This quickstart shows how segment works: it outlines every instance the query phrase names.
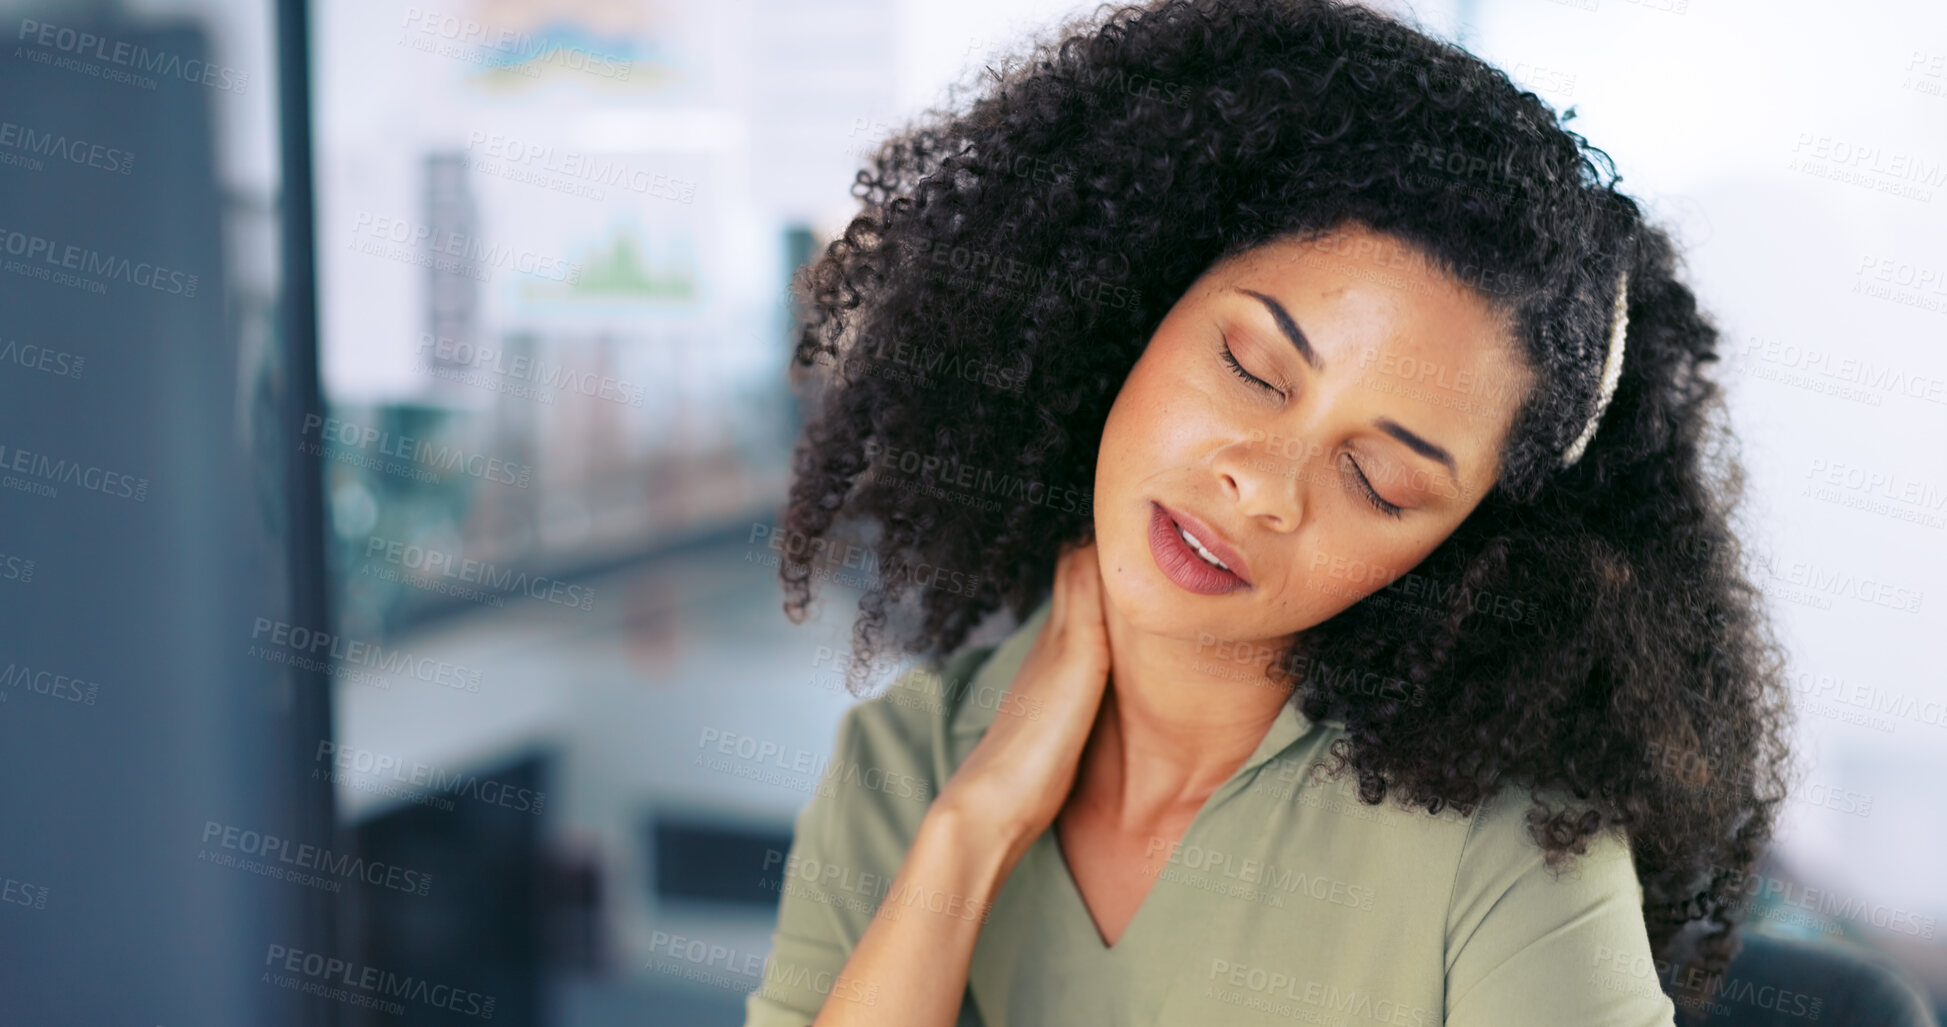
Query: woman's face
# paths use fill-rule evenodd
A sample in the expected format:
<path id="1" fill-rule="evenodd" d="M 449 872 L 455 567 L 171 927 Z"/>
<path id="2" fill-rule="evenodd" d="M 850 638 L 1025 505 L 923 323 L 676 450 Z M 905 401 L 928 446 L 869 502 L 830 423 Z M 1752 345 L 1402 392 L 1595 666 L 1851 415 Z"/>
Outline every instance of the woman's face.
<path id="1" fill-rule="evenodd" d="M 1116 615 L 1141 631 L 1184 639 L 1270 642 L 1318 624 L 1409 571 L 1463 522 L 1495 480 L 1500 446 L 1533 379 L 1502 319 L 1480 296 L 1396 238 L 1353 226 L 1309 241 L 1278 241 L 1214 266 L 1199 278 L 1164 318 L 1118 394 L 1106 421 L 1096 470 L 1094 524 L 1106 596 Z M 1179 524 L 1231 570 L 1214 567 L 1180 537 Z"/>

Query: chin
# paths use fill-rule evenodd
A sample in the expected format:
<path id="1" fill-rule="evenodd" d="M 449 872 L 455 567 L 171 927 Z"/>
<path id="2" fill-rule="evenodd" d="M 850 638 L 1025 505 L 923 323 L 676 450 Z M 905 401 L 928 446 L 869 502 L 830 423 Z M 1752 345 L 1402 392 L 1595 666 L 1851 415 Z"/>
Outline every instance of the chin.
<path id="1" fill-rule="evenodd" d="M 1103 548 L 1103 600 L 1106 612 L 1145 634 L 1194 640 L 1205 634 L 1220 634 L 1219 627 L 1227 623 L 1235 626 L 1235 616 L 1224 616 L 1219 607 L 1226 599 L 1188 593 L 1169 580 L 1156 565 L 1143 534 L 1125 539 L 1121 548 L 1114 550 Z"/>

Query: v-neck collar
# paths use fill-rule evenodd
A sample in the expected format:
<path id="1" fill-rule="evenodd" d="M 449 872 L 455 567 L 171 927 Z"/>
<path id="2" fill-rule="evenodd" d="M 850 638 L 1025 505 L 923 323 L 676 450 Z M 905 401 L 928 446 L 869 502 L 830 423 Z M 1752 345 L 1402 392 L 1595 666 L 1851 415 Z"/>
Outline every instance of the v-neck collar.
<path id="1" fill-rule="evenodd" d="M 1152 881 L 1113 944 L 1105 940 L 1061 846 L 1056 823 L 1051 823 L 1036 842 L 1047 865 L 1040 872 L 1058 880 L 1055 886 L 1065 894 L 1083 939 L 1077 944 L 1092 945 L 1091 951 L 1099 958 L 1116 958 L 1141 945 L 1138 928 L 1157 915 L 1149 911 L 1169 892 L 1160 876 Z M 1189 844 L 1202 828 L 1207 830 L 1209 818 L 1242 788 L 1253 770 L 1284 752 L 1309 731 L 1309 721 L 1287 701 L 1250 757 L 1222 784 L 1207 797 L 1177 841 L 1178 846 Z"/>

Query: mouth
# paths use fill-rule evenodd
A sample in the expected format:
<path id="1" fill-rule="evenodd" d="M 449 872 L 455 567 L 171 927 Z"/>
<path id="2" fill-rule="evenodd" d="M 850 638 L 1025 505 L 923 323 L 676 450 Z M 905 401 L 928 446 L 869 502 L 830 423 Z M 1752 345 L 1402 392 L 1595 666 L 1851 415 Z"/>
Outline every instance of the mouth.
<path id="1" fill-rule="evenodd" d="M 1250 587 L 1248 572 L 1239 555 L 1220 535 L 1193 517 L 1153 502 L 1149 535 L 1152 555 L 1159 569 L 1175 584 L 1195 594 L 1216 595 Z"/>

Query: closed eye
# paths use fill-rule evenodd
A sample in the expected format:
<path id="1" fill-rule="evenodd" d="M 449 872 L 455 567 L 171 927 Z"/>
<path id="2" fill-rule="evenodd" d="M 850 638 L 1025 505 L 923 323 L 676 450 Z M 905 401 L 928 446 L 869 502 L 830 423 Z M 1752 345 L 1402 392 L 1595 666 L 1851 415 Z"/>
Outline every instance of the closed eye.
<path id="1" fill-rule="evenodd" d="M 1387 501 L 1377 493 L 1366 475 L 1355 460 L 1348 456 L 1347 460 L 1369 502 L 1380 512 L 1396 519 L 1401 518 L 1402 508 Z"/>
<path id="2" fill-rule="evenodd" d="M 1230 350 L 1226 337 L 1222 347 L 1222 358 L 1227 364 L 1235 375 L 1281 396 L 1285 395 L 1282 390 L 1245 370 L 1236 359 L 1234 353 Z"/>

